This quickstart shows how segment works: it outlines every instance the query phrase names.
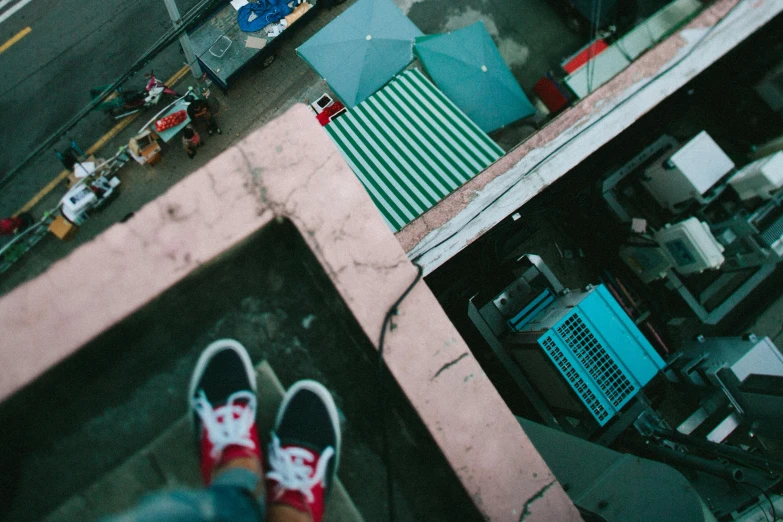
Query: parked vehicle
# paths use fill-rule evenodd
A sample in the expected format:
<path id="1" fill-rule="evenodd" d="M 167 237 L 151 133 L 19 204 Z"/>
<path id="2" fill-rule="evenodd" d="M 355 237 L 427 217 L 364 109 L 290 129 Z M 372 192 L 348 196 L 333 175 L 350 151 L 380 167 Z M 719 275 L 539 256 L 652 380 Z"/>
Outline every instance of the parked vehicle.
<path id="1" fill-rule="evenodd" d="M 171 89 L 155 77 L 154 72 L 145 75 L 148 79 L 145 88 L 134 92 L 125 92 L 121 87 L 117 89 L 116 95 L 97 106 L 97 108 L 106 112 L 116 119 L 120 119 L 149 107 L 157 105 L 163 97 L 172 98 L 170 99 L 181 97 L 178 93 Z M 105 91 L 106 86 L 91 89 L 91 94 L 94 99 Z"/>
<path id="2" fill-rule="evenodd" d="M 248 68 L 255 67 L 262 69 L 270 67 L 276 58 L 276 52 L 284 41 L 309 23 L 321 9 L 339 5 L 346 0 L 290 0 L 286 1 L 294 11 L 279 22 L 269 24 L 256 32 L 247 32 L 240 28 L 237 9 L 227 0 L 221 0 L 201 24 L 188 33 L 197 59 L 203 71 L 221 91 L 227 92 L 229 86 L 238 75 Z"/>

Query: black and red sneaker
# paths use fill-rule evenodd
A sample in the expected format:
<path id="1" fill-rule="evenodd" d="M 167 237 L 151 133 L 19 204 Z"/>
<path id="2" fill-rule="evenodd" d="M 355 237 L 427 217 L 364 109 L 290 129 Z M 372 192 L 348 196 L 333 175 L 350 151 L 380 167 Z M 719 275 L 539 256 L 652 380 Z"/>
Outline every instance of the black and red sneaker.
<path id="1" fill-rule="evenodd" d="M 224 463 L 239 457 L 252 457 L 261 460 L 260 446 L 256 426 L 256 412 L 257 402 L 255 373 L 248 353 L 239 342 L 229 339 L 223 339 L 211 343 L 200 356 L 190 381 L 189 398 L 193 427 L 200 453 L 201 473 L 205 486 L 212 482 L 215 469 Z"/>
<path id="2" fill-rule="evenodd" d="M 341 436 L 337 409 L 330 393 L 320 383 L 310 380 L 296 382 L 286 393 L 278 412 L 267 455 L 268 470 L 266 474 L 267 502 L 271 504 L 284 504 L 303 512 L 309 513 L 313 522 L 320 522 L 323 516 L 325 499 L 333 484 L 338 466 Z"/>

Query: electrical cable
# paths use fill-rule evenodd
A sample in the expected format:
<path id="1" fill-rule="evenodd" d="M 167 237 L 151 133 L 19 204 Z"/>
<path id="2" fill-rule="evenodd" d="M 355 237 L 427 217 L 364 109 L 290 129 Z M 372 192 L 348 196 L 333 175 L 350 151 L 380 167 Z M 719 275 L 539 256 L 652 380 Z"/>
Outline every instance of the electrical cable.
<path id="1" fill-rule="evenodd" d="M 426 255 L 455 237 L 490 209 L 497 201 L 516 188 L 521 181 L 551 159 L 556 154 L 595 125 L 612 114 L 631 100 L 636 98 L 638 94 L 646 90 L 660 78 L 682 63 L 686 59 L 690 57 L 713 32 L 742 4 L 747 0 L 739 0 L 736 4 L 730 8 L 721 20 L 707 30 L 691 48 L 679 59 L 655 75 L 652 79 L 631 95 L 621 101 L 602 115 L 592 124 L 582 128 L 536 163 L 530 168 L 523 178 L 515 182 L 499 194 L 474 216 L 469 219 L 454 232 L 427 249 L 410 260 L 415 263 Z"/>
<path id="2" fill-rule="evenodd" d="M 395 521 L 395 516 L 393 486 L 391 470 L 391 462 L 386 420 L 388 409 L 388 396 L 385 392 L 383 382 L 385 362 L 383 357 L 386 332 L 393 317 L 398 314 L 398 309 L 401 304 L 423 276 L 423 267 L 414 263 L 417 269 L 417 274 L 412 282 L 388 310 L 383 321 L 379 339 L 377 369 L 376 377 L 378 388 L 378 397 L 381 433 L 382 439 L 382 458 L 385 465 L 388 512 L 390 521 Z"/>
<path id="3" fill-rule="evenodd" d="M 154 55 L 150 56 L 150 52 L 160 47 L 164 48 L 170 45 L 192 26 L 194 22 L 198 22 L 202 15 L 213 8 L 213 4 L 215 4 L 221 0 L 203 0 L 178 20 L 178 26 L 174 25 L 165 32 L 150 48 L 139 60 L 152 59 Z"/>
<path id="4" fill-rule="evenodd" d="M 757 501 L 757 504 L 761 510 L 763 514 L 766 521 L 766 522 L 770 522 L 770 520 L 766 512 L 762 506 L 761 507 L 761 503 L 760 499 L 758 503 Z M 776 522 L 773 518 L 772 522 Z"/>
<path id="5" fill-rule="evenodd" d="M 182 27 L 178 28 L 172 27 L 163 34 L 142 56 L 134 65 L 131 70 L 123 75 L 110 86 L 108 87 L 85 108 L 77 114 L 77 116 L 70 121 L 67 128 L 62 132 L 64 133 L 77 123 L 80 119 L 101 102 L 125 81 L 131 77 L 160 51 L 172 43 L 177 34 L 182 32 Z M 193 19 L 194 12 L 211 0 L 203 0 L 201 4 L 197 5 L 192 12 L 185 16 L 190 16 L 189 21 Z M 23 166 L 25 162 L 23 164 L 14 169 L 6 178 L 8 177 Z M 58 131 L 54 138 L 54 142 L 63 134 Z M 40 147 L 29 158 L 35 155 L 45 147 Z M 6 179 L 0 180 L 0 186 L 4 185 Z"/>
<path id="6" fill-rule="evenodd" d="M 774 504 L 771 499 L 767 493 L 764 489 L 757 485 L 752 483 L 746 482 L 744 484 L 758 489 L 768 502 L 770 506 L 770 511 L 773 517 L 772 522 L 777 522 L 778 518 Z M 759 500 L 758 505 L 764 514 L 766 519 L 769 520 L 767 516 L 766 512 L 761 504 Z"/>

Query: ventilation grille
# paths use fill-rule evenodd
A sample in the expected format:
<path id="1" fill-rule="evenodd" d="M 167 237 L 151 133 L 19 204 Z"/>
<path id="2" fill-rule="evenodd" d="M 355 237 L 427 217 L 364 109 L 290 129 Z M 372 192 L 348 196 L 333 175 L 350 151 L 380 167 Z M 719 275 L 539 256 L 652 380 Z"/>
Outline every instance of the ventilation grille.
<path id="1" fill-rule="evenodd" d="M 578 312 L 574 312 L 564 318 L 560 324 L 540 339 L 539 343 L 600 425 L 604 425 L 629 399 L 638 392 L 638 386 L 633 377 L 627 376 L 612 354 L 593 333 L 588 325 L 580 316 Z"/>
<path id="2" fill-rule="evenodd" d="M 557 329 L 558 334 L 577 359 L 581 363 L 612 405 L 617 407 L 636 391 L 635 387 L 618 366 L 610 354 L 605 349 L 577 314 L 573 314 L 564 321 Z"/>
<path id="3" fill-rule="evenodd" d="M 665 365 L 663 360 L 606 287 L 601 284 L 581 294 L 573 295 L 549 307 L 559 309 L 558 315 L 560 319 L 536 341 L 599 424 L 603 426 L 654 378 Z"/>
<path id="4" fill-rule="evenodd" d="M 592 391 L 582 378 L 576 368 L 573 367 L 557 346 L 551 336 L 547 336 L 541 340 L 541 345 L 547 352 L 560 371 L 599 423 L 603 425 L 604 421 L 608 420 L 609 414 Z"/>
<path id="5" fill-rule="evenodd" d="M 765 244 L 769 247 L 771 247 L 778 241 L 783 237 L 783 215 L 781 215 L 772 223 L 761 233 L 761 237 Z"/>

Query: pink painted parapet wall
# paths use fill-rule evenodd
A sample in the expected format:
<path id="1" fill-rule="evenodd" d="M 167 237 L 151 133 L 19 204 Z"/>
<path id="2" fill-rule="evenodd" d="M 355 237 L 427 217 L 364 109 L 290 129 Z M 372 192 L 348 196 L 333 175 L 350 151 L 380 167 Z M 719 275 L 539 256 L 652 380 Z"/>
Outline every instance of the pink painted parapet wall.
<path id="1" fill-rule="evenodd" d="M 368 337 L 376 343 L 386 311 L 415 277 L 416 271 L 362 187 L 307 108 L 299 104 L 141 209 L 130 222 L 116 225 L 39 276 L 0 300 L 0 329 L 3 333 L 0 354 L 0 400 L 4 399 L 91 340 L 137 310 L 200 266 L 253 234 L 274 219 L 287 218 L 295 224 Z M 494 388 L 424 282 L 420 282 L 402 305 L 395 329 L 387 334 L 385 352 L 388 366 L 480 511 L 491 521 L 518 521 L 527 508 L 526 521 L 559 521 L 581 520 L 576 510 Z"/>

